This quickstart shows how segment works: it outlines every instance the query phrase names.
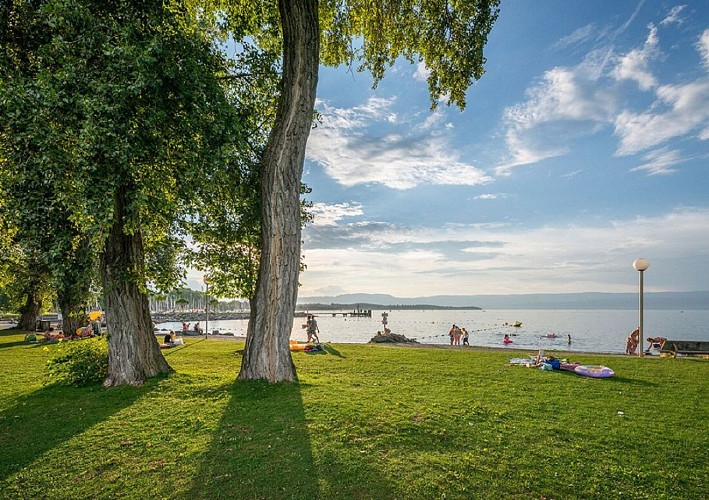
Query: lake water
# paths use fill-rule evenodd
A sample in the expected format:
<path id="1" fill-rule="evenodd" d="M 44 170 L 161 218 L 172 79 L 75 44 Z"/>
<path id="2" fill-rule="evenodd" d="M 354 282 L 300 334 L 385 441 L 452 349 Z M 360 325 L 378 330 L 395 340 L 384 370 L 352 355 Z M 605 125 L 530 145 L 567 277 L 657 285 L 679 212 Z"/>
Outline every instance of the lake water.
<path id="1" fill-rule="evenodd" d="M 638 323 L 638 312 L 632 310 L 407 310 L 387 310 L 389 328 L 394 332 L 417 340 L 422 343 L 449 344 L 448 332 L 453 323 L 468 330 L 470 334 L 470 344 L 475 346 L 502 347 L 504 334 L 515 334 L 510 349 L 544 349 L 592 352 L 623 353 L 625 349 L 625 339 Z M 709 341 L 709 310 L 646 310 L 644 317 L 644 338 L 658 336 L 676 340 L 694 340 Z M 367 343 L 378 331 L 382 330 L 382 310 L 373 310 L 371 318 L 359 318 L 343 317 L 341 313 L 334 317 L 332 311 L 311 311 L 317 316 L 321 342 L 346 343 Z M 229 331 L 237 335 L 246 336 L 248 320 L 209 321 L 209 330 Z M 305 341 L 304 318 L 295 318 L 291 339 Z M 181 331 L 181 323 L 162 323 L 158 327 Z M 505 322 L 511 324 L 516 321 L 523 322 L 520 328 L 504 326 Z M 558 334 L 558 338 L 541 338 L 550 333 Z M 567 335 L 571 335 L 573 341 L 568 345 Z"/>

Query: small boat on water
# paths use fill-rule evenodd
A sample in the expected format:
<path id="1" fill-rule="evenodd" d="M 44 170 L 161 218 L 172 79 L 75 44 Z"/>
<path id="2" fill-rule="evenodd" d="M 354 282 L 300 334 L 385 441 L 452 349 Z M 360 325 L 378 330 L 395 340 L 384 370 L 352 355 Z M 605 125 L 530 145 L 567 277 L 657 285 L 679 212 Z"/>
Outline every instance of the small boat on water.
<path id="1" fill-rule="evenodd" d="M 514 327 L 520 327 L 522 326 L 522 322 L 518 321 L 516 321 L 511 325 Z"/>

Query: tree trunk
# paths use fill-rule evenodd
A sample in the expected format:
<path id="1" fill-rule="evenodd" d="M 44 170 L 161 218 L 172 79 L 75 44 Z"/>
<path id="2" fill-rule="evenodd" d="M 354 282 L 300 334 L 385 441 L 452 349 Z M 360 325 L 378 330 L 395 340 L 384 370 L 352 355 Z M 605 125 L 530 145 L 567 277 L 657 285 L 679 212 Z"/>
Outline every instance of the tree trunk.
<path id="1" fill-rule="evenodd" d="M 124 194 L 120 191 L 116 196 L 115 219 L 101 257 L 101 275 L 105 297 L 106 317 L 109 336 L 109 349 L 108 375 L 104 383 L 106 387 L 122 385 L 139 385 L 152 376 L 173 371 L 160 351 L 159 345 L 153 331 L 147 296 L 141 291 L 142 273 L 144 261 L 142 236 L 138 230 L 133 234 L 125 234 L 123 220 L 126 212 Z"/>
<path id="2" fill-rule="evenodd" d="M 36 331 L 37 318 L 39 315 L 41 306 L 41 302 L 38 297 L 36 290 L 29 290 L 27 294 L 25 305 L 20 310 L 20 318 L 17 327 L 19 330 L 28 331 Z"/>
<path id="3" fill-rule="evenodd" d="M 271 132 L 261 166 L 262 238 L 263 244 L 259 273 L 239 379 L 263 379 L 272 382 L 297 380 L 297 374 L 290 354 L 289 343 L 297 298 L 300 261 L 301 225 L 300 188 L 306 145 L 312 122 L 319 67 L 319 25 L 317 0 L 279 0 L 279 9 L 283 33 L 284 54 L 281 94 L 274 127 Z"/>
<path id="4" fill-rule="evenodd" d="M 85 304 L 72 304 L 68 301 L 58 297 L 59 306 L 62 313 L 62 328 L 64 332 L 75 333 L 77 329 L 86 326 L 87 320 L 87 316 L 85 312 Z"/>

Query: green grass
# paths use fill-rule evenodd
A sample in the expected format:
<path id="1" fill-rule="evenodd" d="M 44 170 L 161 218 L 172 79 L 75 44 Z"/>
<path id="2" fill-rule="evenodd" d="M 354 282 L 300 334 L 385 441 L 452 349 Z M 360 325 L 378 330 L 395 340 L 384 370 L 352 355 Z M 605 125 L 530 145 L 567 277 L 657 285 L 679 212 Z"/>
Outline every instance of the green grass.
<path id="1" fill-rule="evenodd" d="M 43 385 L 45 363 L 55 346 L 35 347 L 24 343 L 20 332 L 0 332 L 0 498 L 293 498 L 297 499 L 366 498 L 430 499 L 435 498 L 707 498 L 709 458 L 709 364 L 705 360 L 638 358 L 574 354 L 574 361 L 612 366 L 617 374 L 612 380 L 596 380 L 567 373 L 506 366 L 510 351 L 419 349 L 337 344 L 320 354 L 293 353 L 301 383 L 272 385 L 236 381 L 242 343 L 195 340 L 165 353 L 176 374 L 151 381 L 143 386 L 106 389 L 97 386 L 81 389 Z"/>

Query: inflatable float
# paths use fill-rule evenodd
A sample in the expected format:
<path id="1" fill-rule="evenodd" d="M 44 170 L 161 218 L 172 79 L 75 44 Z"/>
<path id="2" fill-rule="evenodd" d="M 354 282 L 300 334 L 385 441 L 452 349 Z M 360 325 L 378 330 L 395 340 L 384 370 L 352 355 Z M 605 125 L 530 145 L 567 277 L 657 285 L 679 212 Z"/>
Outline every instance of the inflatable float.
<path id="1" fill-rule="evenodd" d="M 301 351 L 310 352 L 323 350 L 322 345 L 318 344 L 317 345 L 311 344 L 301 344 L 294 342 L 290 342 L 290 351 Z"/>
<path id="2" fill-rule="evenodd" d="M 580 375 L 595 378 L 610 378 L 614 376 L 614 371 L 610 368 L 605 366 L 597 365 L 579 365 L 574 368 L 574 372 Z"/>
<path id="3" fill-rule="evenodd" d="M 541 338 L 547 338 L 551 339 L 558 338 L 558 335 L 554 333 L 550 333 L 542 336 Z"/>
<path id="4" fill-rule="evenodd" d="M 513 340 L 509 339 L 504 339 L 503 342 L 505 344 L 509 344 L 513 343 Z"/>

